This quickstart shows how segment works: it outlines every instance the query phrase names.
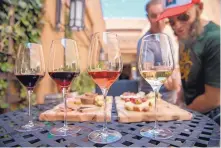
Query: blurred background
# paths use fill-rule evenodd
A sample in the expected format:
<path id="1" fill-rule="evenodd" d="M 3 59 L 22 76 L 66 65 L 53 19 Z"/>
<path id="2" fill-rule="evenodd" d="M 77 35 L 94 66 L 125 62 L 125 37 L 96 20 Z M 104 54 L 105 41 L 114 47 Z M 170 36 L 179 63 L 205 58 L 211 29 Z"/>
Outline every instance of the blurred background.
<path id="1" fill-rule="evenodd" d="M 43 47 L 45 61 L 47 66 L 51 42 L 52 40 L 62 38 L 64 37 L 76 40 L 78 45 L 81 62 L 81 75 L 72 84 L 71 91 L 79 92 L 80 94 L 91 91 L 98 91 L 95 86 L 95 85 L 86 72 L 88 51 L 91 35 L 96 32 L 103 32 L 105 31 L 117 33 L 120 43 L 120 48 L 124 66 L 123 71 L 117 83 L 122 80 L 129 82 L 122 84 L 121 88 L 123 88 L 125 84 L 133 84 L 137 92 L 138 90 L 138 79 L 136 63 L 137 42 L 146 32 L 149 28 L 149 23 L 146 17 L 145 6 L 148 0 L 0 0 L 0 112 L 22 108 L 27 105 L 25 89 L 22 87 L 13 74 L 13 67 L 16 54 L 19 44 L 26 42 L 32 42 L 41 43 Z M 58 92 L 57 88 L 54 82 L 49 77 L 47 73 L 35 89 L 35 95 L 33 95 L 33 104 L 37 103 L 42 104 L 46 95 L 53 94 Z M 204 6 L 203 18 L 211 20 L 220 25 L 220 0 L 203 0 Z M 169 26 L 168 28 L 168 32 L 172 33 Z M 70 12 L 76 12 L 71 14 Z"/>

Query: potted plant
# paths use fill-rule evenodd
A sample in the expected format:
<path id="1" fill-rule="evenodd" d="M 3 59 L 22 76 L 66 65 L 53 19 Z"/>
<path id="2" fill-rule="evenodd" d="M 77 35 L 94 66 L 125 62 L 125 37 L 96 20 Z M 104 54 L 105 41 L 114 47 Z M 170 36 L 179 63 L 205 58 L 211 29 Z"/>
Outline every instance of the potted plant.
<path id="1" fill-rule="evenodd" d="M 86 93 L 87 92 L 93 92 L 95 89 L 95 84 L 91 78 L 88 74 L 87 72 L 82 72 L 73 82 L 71 87 L 71 91 L 74 92 L 76 92 L 81 95 L 82 94 Z"/>

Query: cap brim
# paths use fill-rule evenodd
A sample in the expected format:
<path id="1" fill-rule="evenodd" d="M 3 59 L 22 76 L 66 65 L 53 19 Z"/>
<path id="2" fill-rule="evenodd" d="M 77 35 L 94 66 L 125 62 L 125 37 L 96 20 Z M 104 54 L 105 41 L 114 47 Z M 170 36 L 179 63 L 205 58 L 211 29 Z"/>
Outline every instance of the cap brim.
<path id="1" fill-rule="evenodd" d="M 158 21 L 163 19 L 166 18 L 173 16 L 175 16 L 180 14 L 186 11 L 194 5 L 193 3 L 189 3 L 191 4 L 186 5 L 173 8 L 169 8 L 162 13 L 157 20 Z"/>

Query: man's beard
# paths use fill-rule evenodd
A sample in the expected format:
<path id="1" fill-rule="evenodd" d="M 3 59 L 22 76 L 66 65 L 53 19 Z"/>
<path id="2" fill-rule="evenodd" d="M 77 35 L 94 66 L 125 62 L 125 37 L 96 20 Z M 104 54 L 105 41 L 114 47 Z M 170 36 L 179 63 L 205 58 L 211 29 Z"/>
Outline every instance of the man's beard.
<path id="1" fill-rule="evenodd" d="M 180 43 L 185 45 L 186 48 L 192 47 L 190 46 L 195 43 L 197 39 L 198 36 L 202 33 L 202 29 L 203 29 L 199 18 L 197 16 L 195 20 L 192 24 L 191 24 L 188 37 L 184 39 L 178 38 L 178 39 Z"/>

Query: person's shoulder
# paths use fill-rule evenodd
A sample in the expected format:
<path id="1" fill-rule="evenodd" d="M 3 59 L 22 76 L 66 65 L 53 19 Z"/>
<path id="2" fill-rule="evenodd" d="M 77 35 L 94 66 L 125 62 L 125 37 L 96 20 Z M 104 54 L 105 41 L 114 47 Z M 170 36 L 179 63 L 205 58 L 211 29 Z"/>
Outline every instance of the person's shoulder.
<path id="1" fill-rule="evenodd" d="M 142 37 L 138 39 L 137 47 L 138 49 L 141 45 L 142 40 L 146 35 L 150 34 L 148 30 Z"/>
<path id="2" fill-rule="evenodd" d="M 215 42 L 216 43 L 220 43 L 220 26 L 212 22 L 211 22 L 207 25 L 207 29 L 205 33 L 205 38 L 207 41 L 207 43 Z"/>
<path id="3" fill-rule="evenodd" d="M 204 43 L 206 44 L 204 44 L 206 48 L 205 47 L 205 51 L 216 50 L 220 50 L 220 26 L 219 26 L 212 22 L 211 22 L 206 26 L 205 30 L 206 28 L 204 35 Z"/>
<path id="4" fill-rule="evenodd" d="M 150 32 L 148 30 L 143 36 L 139 38 L 138 42 L 141 42 L 144 37 L 150 34 Z"/>

